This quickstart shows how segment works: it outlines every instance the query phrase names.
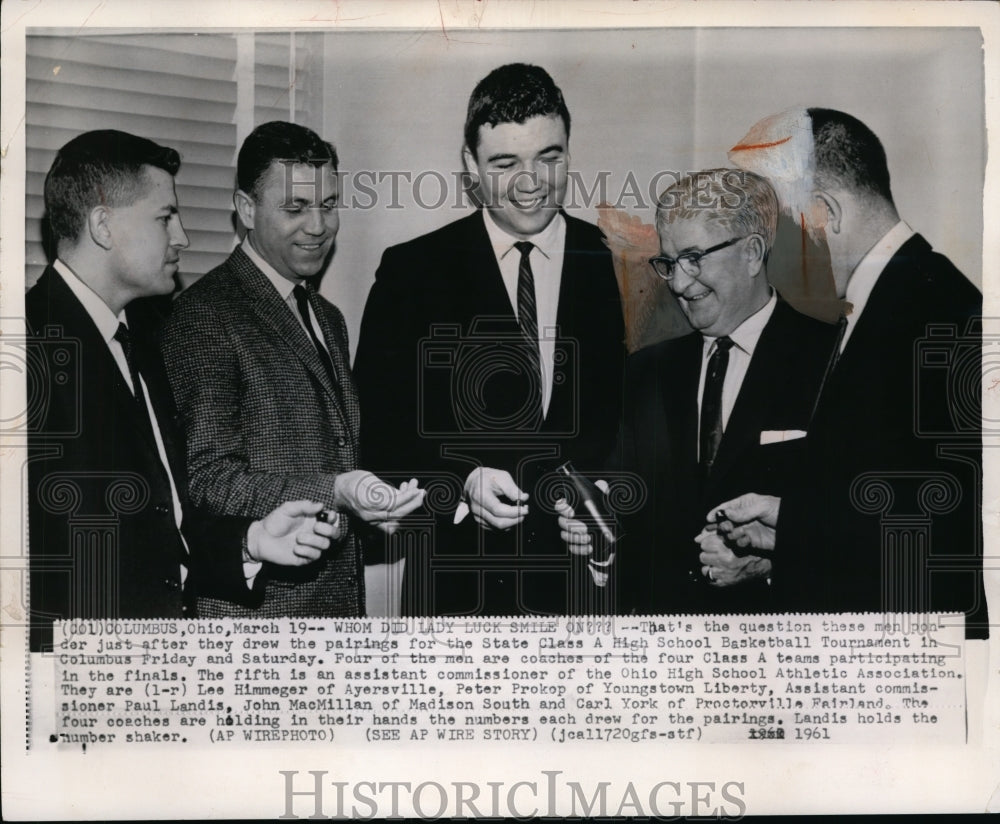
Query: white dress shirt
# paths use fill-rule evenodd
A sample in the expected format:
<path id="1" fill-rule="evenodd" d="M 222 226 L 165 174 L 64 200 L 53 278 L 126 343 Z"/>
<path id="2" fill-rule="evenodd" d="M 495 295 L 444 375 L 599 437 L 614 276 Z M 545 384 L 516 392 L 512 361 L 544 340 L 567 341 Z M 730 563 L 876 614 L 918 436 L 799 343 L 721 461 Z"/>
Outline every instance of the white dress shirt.
<path id="1" fill-rule="evenodd" d="M 251 236 L 247 235 L 240 246 L 254 264 L 262 271 L 278 292 L 282 299 L 289 307 L 295 317 L 308 335 L 309 330 L 299 311 L 298 305 L 293 293 L 296 283 L 280 275 L 273 266 L 263 259 L 255 249 L 250 241 Z M 320 342 L 329 355 L 329 349 L 322 333 L 320 324 L 311 305 L 308 306 L 312 326 Z"/>
<path id="2" fill-rule="evenodd" d="M 772 288 L 770 299 L 763 307 L 744 321 L 728 336 L 734 344 L 729 351 L 729 360 L 723 383 L 722 398 L 722 413 L 723 433 L 726 428 L 737 399 L 759 339 L 777 304 L 777 296 Z M 698 393 L 699 447 L 700 451 L 700 426 L 702 399 L 704 390 L 709 359 L 716 349 L 716 338 L 703 335 L 703 348 Z"/>
<path id="3" fill-rule="evenodd" d="M 890 260 L 898 251 L 916 232 L 903 221 L 899 221 L 880 241 L 873 246 L 853 271 L 847 285 L 845 300 L 852 305 L 846 317 L 847 324 L 841 341 L 840 352 L 842 353 L 880 275 Z"/>
<path id="4" fill-rule="evenodd" d="M 547 413 L 552 393 L 558 306 L 565 247 L 566 221 L 560 212 L 541 233 L 526 239 L 534 245 L 529 255 L 534 282 L 543 392 L 543 413 Z M 489 210 L 484 208 L 484 221 L 511 305 L 516 317 L 517 311 L 517 287 L 521 254 L 513 245 L 521 239 L 509 234 L 496 223 Z"/>
<path id="5" fill-rule="evenodd" d="M 130 390 L 134 395 L 135 390 L 125 353 L 120 343 L 115 337 L 120 323 L 128 326 L 124 309 L 116 316 L 99 295 L 77 277 L 63 261 L 57 259 L 53 266 L 81 304 L 98 329 Z M 182 532 L 183 510 L 166 453 L 156 414 L 151 401 L 149 391 L 140 373 L 140 380 L 158 454 L 167 476 L 171 492 L 174 518 L 182 544 L 189 555 L 190 551 Z M 244 572 L 249 588 L 262 565 L 260 562 L 244 563 Z M 183 564 L 180 571 L 182 586 L 187 579 L 187 568 Z"/>

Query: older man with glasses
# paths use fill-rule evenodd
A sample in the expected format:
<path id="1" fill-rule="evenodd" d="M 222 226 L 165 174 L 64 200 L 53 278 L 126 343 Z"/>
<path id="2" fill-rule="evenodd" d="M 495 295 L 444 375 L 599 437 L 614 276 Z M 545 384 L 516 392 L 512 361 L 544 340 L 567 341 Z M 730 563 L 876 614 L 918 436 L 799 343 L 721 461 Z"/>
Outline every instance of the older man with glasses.
<path id="1" fill-rule="evenodd" d="M 638 473 L 646 487 L 646 504 L 623 523 L 624 539 L 609 570 L 607 586 L 616 586 L 619 608 L 640 614 L 670 612 L 767 612 L 781 607 L 771 596 L 771 580 L 780 573 L 766 553 L 750 554 L 726 541 L 713 527 L 703 529 L 707 510 L 746 488 L 780 490 L 789 482 L 836 344 L 837 328 L 799 314 L 780 298 L 767 279 L 766 265 L 777 227 L 778 202 L 770 183 L 756 174 L 734 169 L 713 169 L 687 176 L 669 187 L 659 198 L 656 217 L 661 253 L 649 260 L 654 273 L 663 279 L 693 328 L 693 333 L 639 350 L 628 359 L 620 440 L 608 469 Z M 594 538 L 563 504 L 560 525 L 564 541 L 577 554 L 590 554 Z"/>

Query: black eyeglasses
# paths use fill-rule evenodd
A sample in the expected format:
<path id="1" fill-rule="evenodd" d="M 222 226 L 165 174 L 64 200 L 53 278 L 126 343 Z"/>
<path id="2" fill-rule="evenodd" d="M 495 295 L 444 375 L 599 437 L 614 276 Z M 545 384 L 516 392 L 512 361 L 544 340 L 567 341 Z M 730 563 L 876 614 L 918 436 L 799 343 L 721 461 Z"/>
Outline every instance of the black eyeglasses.
<path id="1" fill-rule="evenodd" d="M 676 265 L 680 264 L 686 273 L 693 277 L 700 274 L 700 260 L 708 255 L 732 245 L 745 238 L 741 235 L 699 252 L 689 252 L 679 255 L 676 259 L 663 255 L 655 256 L 649 259 L 649 263 L 660 278 L 668 281 L 673 279 Z"/>

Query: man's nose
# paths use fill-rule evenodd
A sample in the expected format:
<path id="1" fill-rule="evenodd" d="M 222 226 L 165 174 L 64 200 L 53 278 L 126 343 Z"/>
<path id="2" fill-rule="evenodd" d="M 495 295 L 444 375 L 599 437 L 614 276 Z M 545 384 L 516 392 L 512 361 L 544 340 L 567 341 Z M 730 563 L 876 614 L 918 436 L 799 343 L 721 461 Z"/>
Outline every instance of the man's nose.
<path id="1" fill-rule="evenodd" d="M 189 245 L 189 239 L 178 216 L 171 223 L 171 234 L 170 245 L 179 248 L 187 248 Z"/>
<path id="2" fill-rule="evenodd" d="M 537 190 L 540 186 L 540 177 L 538 171 L 533 168 L 526 168 L 519 172 L 513 182 L 515 188 L 518 192 L 527 193 L 531 193 Z"/>
<path id="3" fill-rule="evenodd" d="M 679 262 L 674 265 L 670 286 L 673 292 L 678 295 L 682 294 L 687 290 L 689 286 L 697 280 L 697 274 L 693 275 L 689 274 L 684 268 L 682 264 Z"/>
<path id="4" fill-rule="evenodd" d="M 309 234 L 314 235 L 321 235 L 325 233 L 327 226 L 326 214 L 322 208 L 311 208 L 307 210 L 307 214 L 304 226 L 304 230 Z"/>

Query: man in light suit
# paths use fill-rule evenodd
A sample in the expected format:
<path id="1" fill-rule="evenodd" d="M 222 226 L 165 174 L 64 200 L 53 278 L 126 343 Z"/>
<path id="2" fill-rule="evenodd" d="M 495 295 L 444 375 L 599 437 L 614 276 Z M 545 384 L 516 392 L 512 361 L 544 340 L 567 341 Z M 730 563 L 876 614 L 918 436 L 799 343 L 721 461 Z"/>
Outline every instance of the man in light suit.
<path id="1" fill-rule="evenodd" d="M 347 333 L 342 313 L 315 291 L 314 280 L 323 273 L 331 255 L 339 225 L 337 159 L 334 147 L 303 126 L 282 122 L 263 123 L 248 136 L 239 152 L 234 204 L 247 237 L 222 265 L 207 274 L 180 296 L 164 331 L 161 348 L 188 442 L 187 462 L 193 499 L 212 513 L 254 516 L 288 497 L 310 497 L 336 510 L 350 523 L 346 535 L 318 563 L 296 569 L 266 566 L 264 603 L 252 609 L 216 598 L 203 599 L 198 606 L 203 615 L 290 616 L 343 616 L 364 614 L 364 587 L 357 533 L 369 522 L 391 532 L 398 520 L 422 502 L 422 491 L 407 481 L 395 490 L 357 467 L 359 408 L 349 367 Z"/>
<path id="2" fill-rule="evenodd" d="M 425 533 L 398 533 L 397 538 L 425 548 L 407 555 L 402 609 L 409 614 L 524 614 L 591 610 L 585 603 L 589 576 L 569 565 L 551 515 L 550 472 L 569 458 L 581 469 L 596 466 L 613 444 L 624 353 L 624 332 L 619 293 L 608 250 L 598 229 L 561 211 L 568 179 L 570 116 L 562 94 L 549 75 L 536 65 L 512 64 L 495 69 L 476 86 L 470 98 L 465 127 L 464 162 L 482 197 L 484 208 L 428 234 L 385 250 L 365 310 L 354 369 L 362 404 L 362 453 L 374 470 L 424 477 L 441 492 L 424 521 Z"/>
<path id="3" fill-rule="evenodd" d="M 180 251 L 189 244 L 178 214 L 173 178 L 180 164 L 178 152 L 124 132 L 107 130 L 83 133 L 60 149 L 45 181 L 45 204 L 58 255 L 26 296 L 28 374 L 29 420 L 29 526 L 31 650 L 51 647 L 51 621 L 63 618 L 192 618 L 195 594 L 212 594 L 250 604 L 262 594 L 258 574 L 262 563 L 305 565 L 319 557 L 334 530 L 315 519 L 323 504 L 298 501 L 261 511 L 262 523 L 248 518 L 207 518 L 188 505 L 183 442 L 175 424 L 175 411 L 145 299 L 172 292 Z"/>
<path id="4" fill-rule="evenodd" d="M 622 523 L 623 536 L 608 571 L 608 586 L 617 589 L 620 609 L 640 614 L 672 612 L 765 612 L 777 608 L 770 586 L 775 569 L 768 553 L 746 553 L 711 530 L 703 531 L 705 509 L 751 484 L 776 494 L 788 488 L 834 346 L 836 328 L 793 311 L 768 283 L 766 264 L 777 226 L 778 204 L 774 190 L 761 176 L 735 169 L 711 169 L 683 178 L 660 194 L 656 219 L 662 253 L 650 260 L 653 270 L 664 280 L 695 331 L 642 349 L 628 358 L 620 442 L 609 468 L 637 473 L 644 485 L 645 505 Z M 559 525 L 570 550 L 584 554 L 591 552 L 592 538 L 564 501 Z"/>
<path id="5" fill-rule="evenodd" d="M 810 199 L 803 211 L 806 227 L 828 243 L 837 295 L 846 300 L 844 330 L 836 366 L 824 389 L 809 436 L 803 476 L 780 501 L 751 496 L 723 508 L 730 522 L 753 524 L 755 535 L 739 533 L 745 542 L 775 544 L 775 557 L 786 573 L 776 580 L 793 609 L 837 611 L 902 611 L 955 610 L 966 613 L 969 637 L 985 636 L 985 601 L 982 588 L 981 463 L 981 293 L 957 269 L 900 219 L 892 197 L 886 154 L 878 137 L 860 120 L 840 111 L 815 108 L 768 117 L 755 126 L 730 157 L 748 168 L 793 168 L 783 154 L 792 130 L 810 136 L 808 175 L 794 181 Z M 907 534 L 893 535 L 893 525 L 912 524 Z M 765 154 L 752 148 L 772 146 Z"/>

